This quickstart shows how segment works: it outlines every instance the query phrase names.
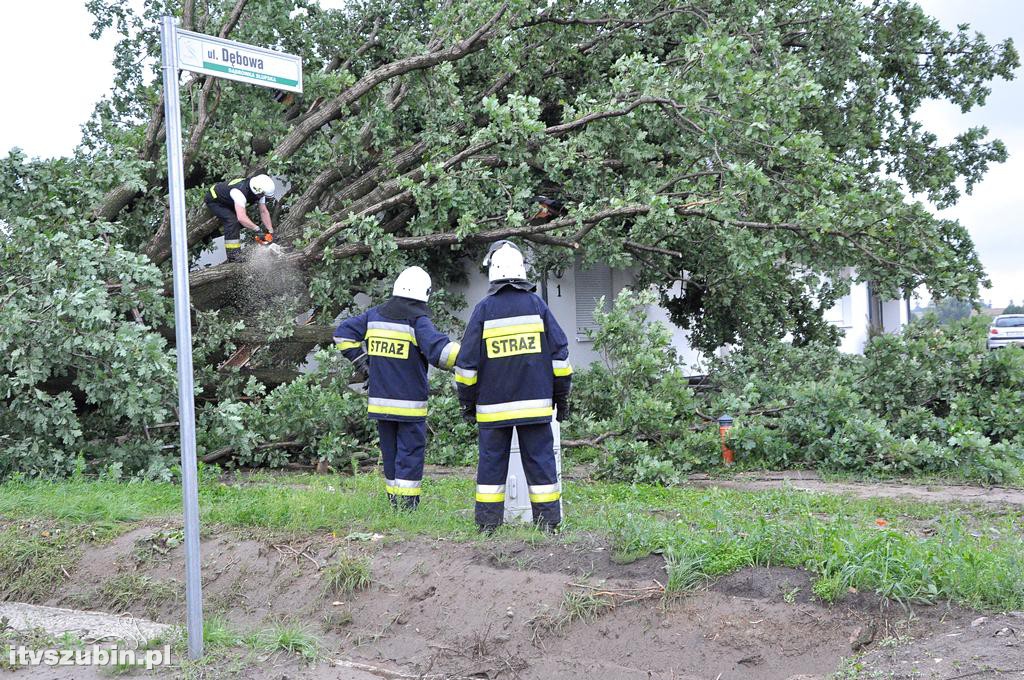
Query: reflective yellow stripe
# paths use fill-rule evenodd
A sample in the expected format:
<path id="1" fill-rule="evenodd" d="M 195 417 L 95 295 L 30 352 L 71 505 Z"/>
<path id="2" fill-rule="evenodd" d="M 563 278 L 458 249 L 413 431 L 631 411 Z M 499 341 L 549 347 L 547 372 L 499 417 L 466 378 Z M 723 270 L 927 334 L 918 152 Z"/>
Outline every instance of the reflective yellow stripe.
<path id="1" fill-rule="evenodd" d="M 461 346 L 457 344 L 454 350 L 449 357 L 447 362 L 445 362 L 445 368 L 449 369 L 453 368 L 456 362 Z"/>
<path id="2" fill-rule="evenodd" d="M 244 178 L 237 178 L 230 180 L 228 183 L 229 186 L 238 184 L 244 181 Z"/>
<path id="3" fill-rule="evenodd" d="M 572 374 L 574 369 L 570 366 L 566 368 L 554 368 L 553 371 L 554 376 L 561 377 L 567 376 Z"/>
<path id="4" fill-rule="evenodd" d="M 398 488 L 391 485 L 386 485 L 386 492 L 389 494 L 394 495 L 398 494 L 397 493 L 396 489 Z"/>
<path id="5" fill-rule="evenodd" d="M 399 487 L 395 486 L 392 491 L 390 491 L 393 495 L 406 496 L 417 496 L 421 495 L 421 487 Z"/>
<path id="6" fill-rule="evenodd" d="M 467 386 L 471 386 L 476 384 L 478 379 L 476 375 L 469 377 L 465 377 L 459 374 L 456 374 L 455 377 L 456 382 Z"/>
<path id="7" fill-rule="evenodd" d="M 553 408 L 549 406 L 547 407 L 515 410 L 489 413 L 483 413 L 477 412 L 477 422 L 491 422 L 518 419 L 551 416 L 553 413 Z"/>
<path id="8" fill-rule="evenodd" d="M 215 189 L 215 185 L 211 185 L 210 189 L 210 193 L 212 197 L 217 198 L 217 194 Z"/>
<path id="9" fill-rule="evenodd" d="M 543 494 L 529 494 L 530 502 L 537 503 L 551 502 L 560 499 L 560 492 L 559 491 Z"/>
<path id="10" fill-rule="evenodd" d="M 393 415 L 414 416 L 427 416 L 427 408 L 408 408 L 389 406 L 371 405 L 368 405 L 368 412 L 373 413 Z"/>
<path id="11" fill-rule="evenodd" d="M 521 333 L 536 332 L 544 332 L 544 327 L 543 323 L 530 323 L 528 324 L 523 324 L 497 327 L 484 329 L 482 335 L 483 339 Z"/>
<path id="12" fill-rule="evenodd" d="M 239 243 L 225 243 L 225 248 L 228 249 L 239 249 L 241 248 L 241 244 Z"/>
<path id="13" fill-rule="evenodd" d="M 362 343 L 357 341 L 344 341 L 336 343 L 336 347 L 340 350 L 346 350 L 350 349 L 359 348 Z"/>
<path id="14" fill-rule="evenodd" d="M 382 329 L 368 329 L 364 338 L 380 338 L 399 339 L 409 341 L 416 345 L 416 340 L 414 335 L 405 332 Z"/>
<path id="15" fill-rule="evenodd" d="M 478 493 L 475 494 L 475 501 L 484 503 L 501 502 L 505 501 L 505 493 Z"/>

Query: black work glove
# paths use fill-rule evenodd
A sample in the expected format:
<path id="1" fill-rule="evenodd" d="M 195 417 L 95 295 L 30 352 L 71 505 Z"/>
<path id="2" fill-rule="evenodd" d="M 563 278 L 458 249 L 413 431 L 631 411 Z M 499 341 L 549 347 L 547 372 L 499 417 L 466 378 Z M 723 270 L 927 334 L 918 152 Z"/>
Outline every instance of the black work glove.
<path id="1" fill-rule="evenodd" d="M 460 410 L 462 418 L 466 423 L 473 424 L 477 424 L 476 415 L 476 408 L 475 404 L 466 402 L 460 402 Z"/>
<path id="2" fill-rule="evenodd" d="M 368 370 L 368 355 L 364 353 L 360 355 L 352 361 L 354 367 L 356 371 L 360 371 L 365 372 Z"/>
<path id="3" fill-rule="evenodd" d="M 556 408 L 556 419 L 558 422 L 562 422 L 568 418 L 571 412 L 570 408 L 568 395 L 554 399 L 554 404 Z"/>
<path id="4" fill-rule="evenodd" d="M 352 361 L 354 368 L 352 375 L 353 380 L 365 382 L 364 388 L 368 386 L 369 370 L 369 362 L 368 355 L 364 353 Z"/>

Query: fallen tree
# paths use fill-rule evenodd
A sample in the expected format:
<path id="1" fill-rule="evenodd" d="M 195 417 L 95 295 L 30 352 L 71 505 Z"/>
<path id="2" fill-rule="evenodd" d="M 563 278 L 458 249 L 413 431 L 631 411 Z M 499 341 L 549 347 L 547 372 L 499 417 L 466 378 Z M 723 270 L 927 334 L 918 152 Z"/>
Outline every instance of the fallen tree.
<path id="1" fill-rule="evenodd" d="M 955 222 L 938 220 L 906 191 L 948 206 L 1006 155 L 1002 143 L 973 128 L 945 146 L 912 118 L 926 97 L 944 98 L 966 109 L 983 104 L 992 78 L 1010 78 L 1019 61 L 1011 43 L 993 45 L 962 27 L 949 32 L 913 4 L 884 0 L 868 6 L 851 0 L 668 4 L 653 0 L 567 2 L 540 8 L 523 1 L 352 2 L 335 11 L 304 0 L 185 0 L 176 6 L 184 27 L 302 55 L 306 77 L 302 96 L 275 97 L 273 91 L 182 73 L 188 240 L 194 255 L 209 244 L 219 227 L 202 205 L 202 195 L 215 181 L 259 170 L 286 177 L 294 189 L 273 207 L 285 256 L 268 268 L 227 262 L 196 271 L 191 276 L 201 421 L 220 422 L 235 404 L 268 400 L 265 384 L 286 383 L 326 332 L 293 327 L 296 314 L 314 310 L 320 327 L 353 308 L 357 292 L 379 301 L 396 270 L 413 262 L 427 267 L 435 278 L 435 312 L 455 332 L 451 290 L 488 242 L 511 237 L 531 244 L 536 272 L 601 261 L 638 271 L 638 284 L 661 290 L 663 304 L 700 349 L 793 335 L 800 342 L 831 336 L 822 316 L 854 278 L 871 280 L 882 295 L 927 286 L 935 296 L 972 297 L 985 277 L 966 230 Z M 31 160 L 15 151 L 0 162 L 0 224 L 7 224 L 0 277 L 0 351 L 6 359 L 0 378 L 0 444 L 12 452 L 6 471 L 64 473 L 80 454 L 99 467 L 120 461 L 126 470 L 160 470 L 172 459 L 173 434 L 148 427 L 175 417 L 173 355 L 164 336 L 171 325 L 162 99 L 154 61 L 137 57 L 158 52 L 153 2 L 140 15 L 126 2 L 91 2 L 96 34 L 116 32 L 116 84 L 85 126 L 81 145 L 69 159 Z M 557 195 L 568 212 L 550 223 L 530 219 L 531 195 Z M 242 346 L 260 348 L 244 366 L 221 367 Z M 253 447 L 295 437 L 283 432 L 256 436 Z"/>

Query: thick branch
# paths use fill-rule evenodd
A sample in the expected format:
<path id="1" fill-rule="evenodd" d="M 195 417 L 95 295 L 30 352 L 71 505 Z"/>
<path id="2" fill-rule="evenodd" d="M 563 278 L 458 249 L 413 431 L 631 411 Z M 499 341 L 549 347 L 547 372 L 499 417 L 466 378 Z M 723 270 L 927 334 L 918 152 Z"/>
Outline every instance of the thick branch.
<path id="1" fill-rule="evenodd" d="M 314 209 L 319 202 L 324 191 L 331 185 L 341 180 L 344 176 L 342 168 L 338 165 L 332 163 L 319 173 L 309 185 L 297 201 L 291 206 L 287 217 L 278 227 L 282 233 L 289 233 L 303 219 L 305 215 Z"/>
<path id="2" fill-rule="evenodd" d="M 203 456 L 202 462 L 207 463 L 214 463 L 233 455 L 238 449 L 234 446 L 227 446 L 216 450 Z M 293 440 L 286 440 L 261 444 L 254 447 L 253 451 L 261 451 L 279 448 L 294 448 L 300 446 L 300 442 Z"/>
<path id="3" fill-rule="evenodd" d="M 216 88 L 219 95 L 219 78 L 207 78 L 198 95 L 198 109 L 196 122 L 183 155 L 183 167 L 187 168 L 191 167 L 199 148 L 202 138 L 211 119 L 212 108 L 209 101 Z"/>
<path id="4" fill-rule="evenodd" d="M 432 67 L 441 63 L 456 61 L 483 48 L 494 35 L 492 29 L 506 12 L 509 4 L 504 3 L 499 10 L 470 36 L 447 49 L 409 57 L 383 65 L 369 72 L 347 90 L 323 105 L 296 125 L 274 150 L 274 155 L 281 159 L 288 159 L 306 142 L 308 138 L 324 125 L 342 116 L 346 108 L 380 84 L 403 74 Z"/>
<path id="5" fill-rule="evenodd" d="M 459 244 L 484 244 L 511 237 L 539 234 L 578 224 L 577 217 L 566 217 L 549 222 L 519 227 L 506 227 L 480 232 L 463 237 L 455 233 L 445 233 L 406 237 L 396 239 L 395 244 L 399 250 L 413 250 Z M 583 223 L 591 225 L 612 218 L 637 216 L 648 213 L 651 208 L 641 205 L 630 205 L 603 210 L 583 220 Z M 337 259 L 370 252 L 370 246 L 363 244 L 346 244 L 332 249 L 332 255 Z"/>
<path id="6" fill-rule="evenodd" d="M 625 433 L 622 431 L 614 431 L 612 432 L 607 432 L 589 439 L 576 439 L 562 440 L 561 444 L 562 448 L 571 448 L 588 446 L 593 447 L 597 446 L 607 439 L 620 436 Z"/>
<path id="7" fill-rule="evenodd" d="M 399 250 L 413 250 L 459 244 L 484 244 L 505 238 L 538 234 L 578 224 L 578 217 L 566 217 L 543 224 L 494 229 L 462 237 L 453 232 L 399 238 L 394 241 Z M 190 277 L 190 288 L 195 289 L 231 279 L 243 272 L 243 263 L 227 263 L 192 273 Z M 621 217 L 634 217 L 649 212 L 649 205 L 628 205 L 600 211 L 582 220 L 586 229 L 606 219 Z M 333 257 L 341 259 L 371 252 L 371 248 L 368 244 L 354 243 L 336 247 L 332 251 Z M 321 254 L 302 251 L 286 255 L 284 263 L 302 268 L 307 267 L 318 259 Z M 169 279 L 164 290 L 170 293 L 171 285 Z"/>
<path id="8" fill-rule="evenodd" d="M 373 195 L 382 199 L 375 203 L 349 206 L 347 218 L 332 225 L 304 248 L 306 259 L 315 258 L 337 234 L 347 227 L 351 218 L 374 214 L 394 207 L 411 199 L 413 195 L 412 190 L 400 190 L 400 181 L 396 178 L 377 188 Z M 641 106 L 652 104 L 662 105 L 667 103 L 674 105 L 673 101 L 651 97 L 640 97 L 622 108 L 588 114 L 578 119 L 567 123 L 546 128 L 542 134 L 556 137 L 579 130 L 596 121 L 627 115 Z M 476 156 L 497 144 L 497 140 L 473 144 L 456 153 L 442 164 L 443 170 L 449 170 Z M 403 181 L 421 181 L 423 174 L 422 167 L 402 178 Z"/>
<path id="9" fill-rule="evenodd" d="M 670 105 L 674 106 L 676 103 L 671 100 L 660 98 L 644 96 L 636 99 L 623 108 L 592 113 L 565 124 L 549 127 L 545 129 L 544 133 L 553 136 L 558 136 L 585 127 L 594 121 L 627 115 L 639 107 L 647 104 Z"/>
<path id="10" fill-rule="evenodd" d="M 186 30 L 194 30 L 194 12 L 195 0 L 187 0 L 183 3 L 182 14 L 181 27 Z"/>
<path id="11" fill-rule="evenodd" d="M 227 38 L 230 33 L 234 30 L 249 0 L 237 0 L 233 9 L 227 20 L 223 25 L 218 34 L 220 38 Z"/>

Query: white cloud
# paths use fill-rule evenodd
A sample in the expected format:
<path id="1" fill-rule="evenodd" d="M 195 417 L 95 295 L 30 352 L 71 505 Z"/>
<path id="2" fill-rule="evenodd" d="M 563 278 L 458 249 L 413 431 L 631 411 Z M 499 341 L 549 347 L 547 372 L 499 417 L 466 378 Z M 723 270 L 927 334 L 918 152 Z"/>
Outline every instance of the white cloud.
<path id="1" fill-rule="evenodd" d="M 114 38 L 110 32 L 99 41 L 89 38 L 92 16 L 85 10 L 83 2 L 64 0 L 58 2 L 10 3 L 4 7 L 4 17 L 0 24 L 0 63 L 5 64 L 5 100 L 0 116 L 0 154 L 15 146 L 21 147 L 31 156 L 49 157 L 68 154 L 80 140 L 80 125 L 86 122 L 97 101 L 110 91 L 114 73 L 112 65 Z"/>
<path id="2" fill-rule="evenodd" d="M 949 143 L 958 134 L 971 127 L 986 126 L 992 138 L 999 138 L 1006 144 L 1010 157 L 1006 163 L 991 166 L 983 181 L 976 186 L 972 195 L 964 195 L 956 206 L 935 213 L 942 217 L 959 220 L 971 233 L 981 260 L 992 281 L 992 288 L 982 292 L 982 298 L 1002 307 L 1011 299 L 1020 302 L 1024 297 L 1024 193 L 1020 185 L 1024 174 L 1024 123 L 1018 115 L 1024 103 L 1024 82 L 995 80 L 991 85 L 992 92 L 985 106 L 965 114 L 949 102 L 929 101 L 914 116 L 939 137 L 940 143 Z M 1018 50 L 1024 46 L 1024 15 L 1017 0 L 987 0 L 983 2 L 967 3 L 960 0 L 920 0 L 920 5 L 952 31 L 960 23 L 969 23 L 973 31 L 982 32 L 990 43 L 997 43 L 1008 37 L 1014 39 Z"/>

